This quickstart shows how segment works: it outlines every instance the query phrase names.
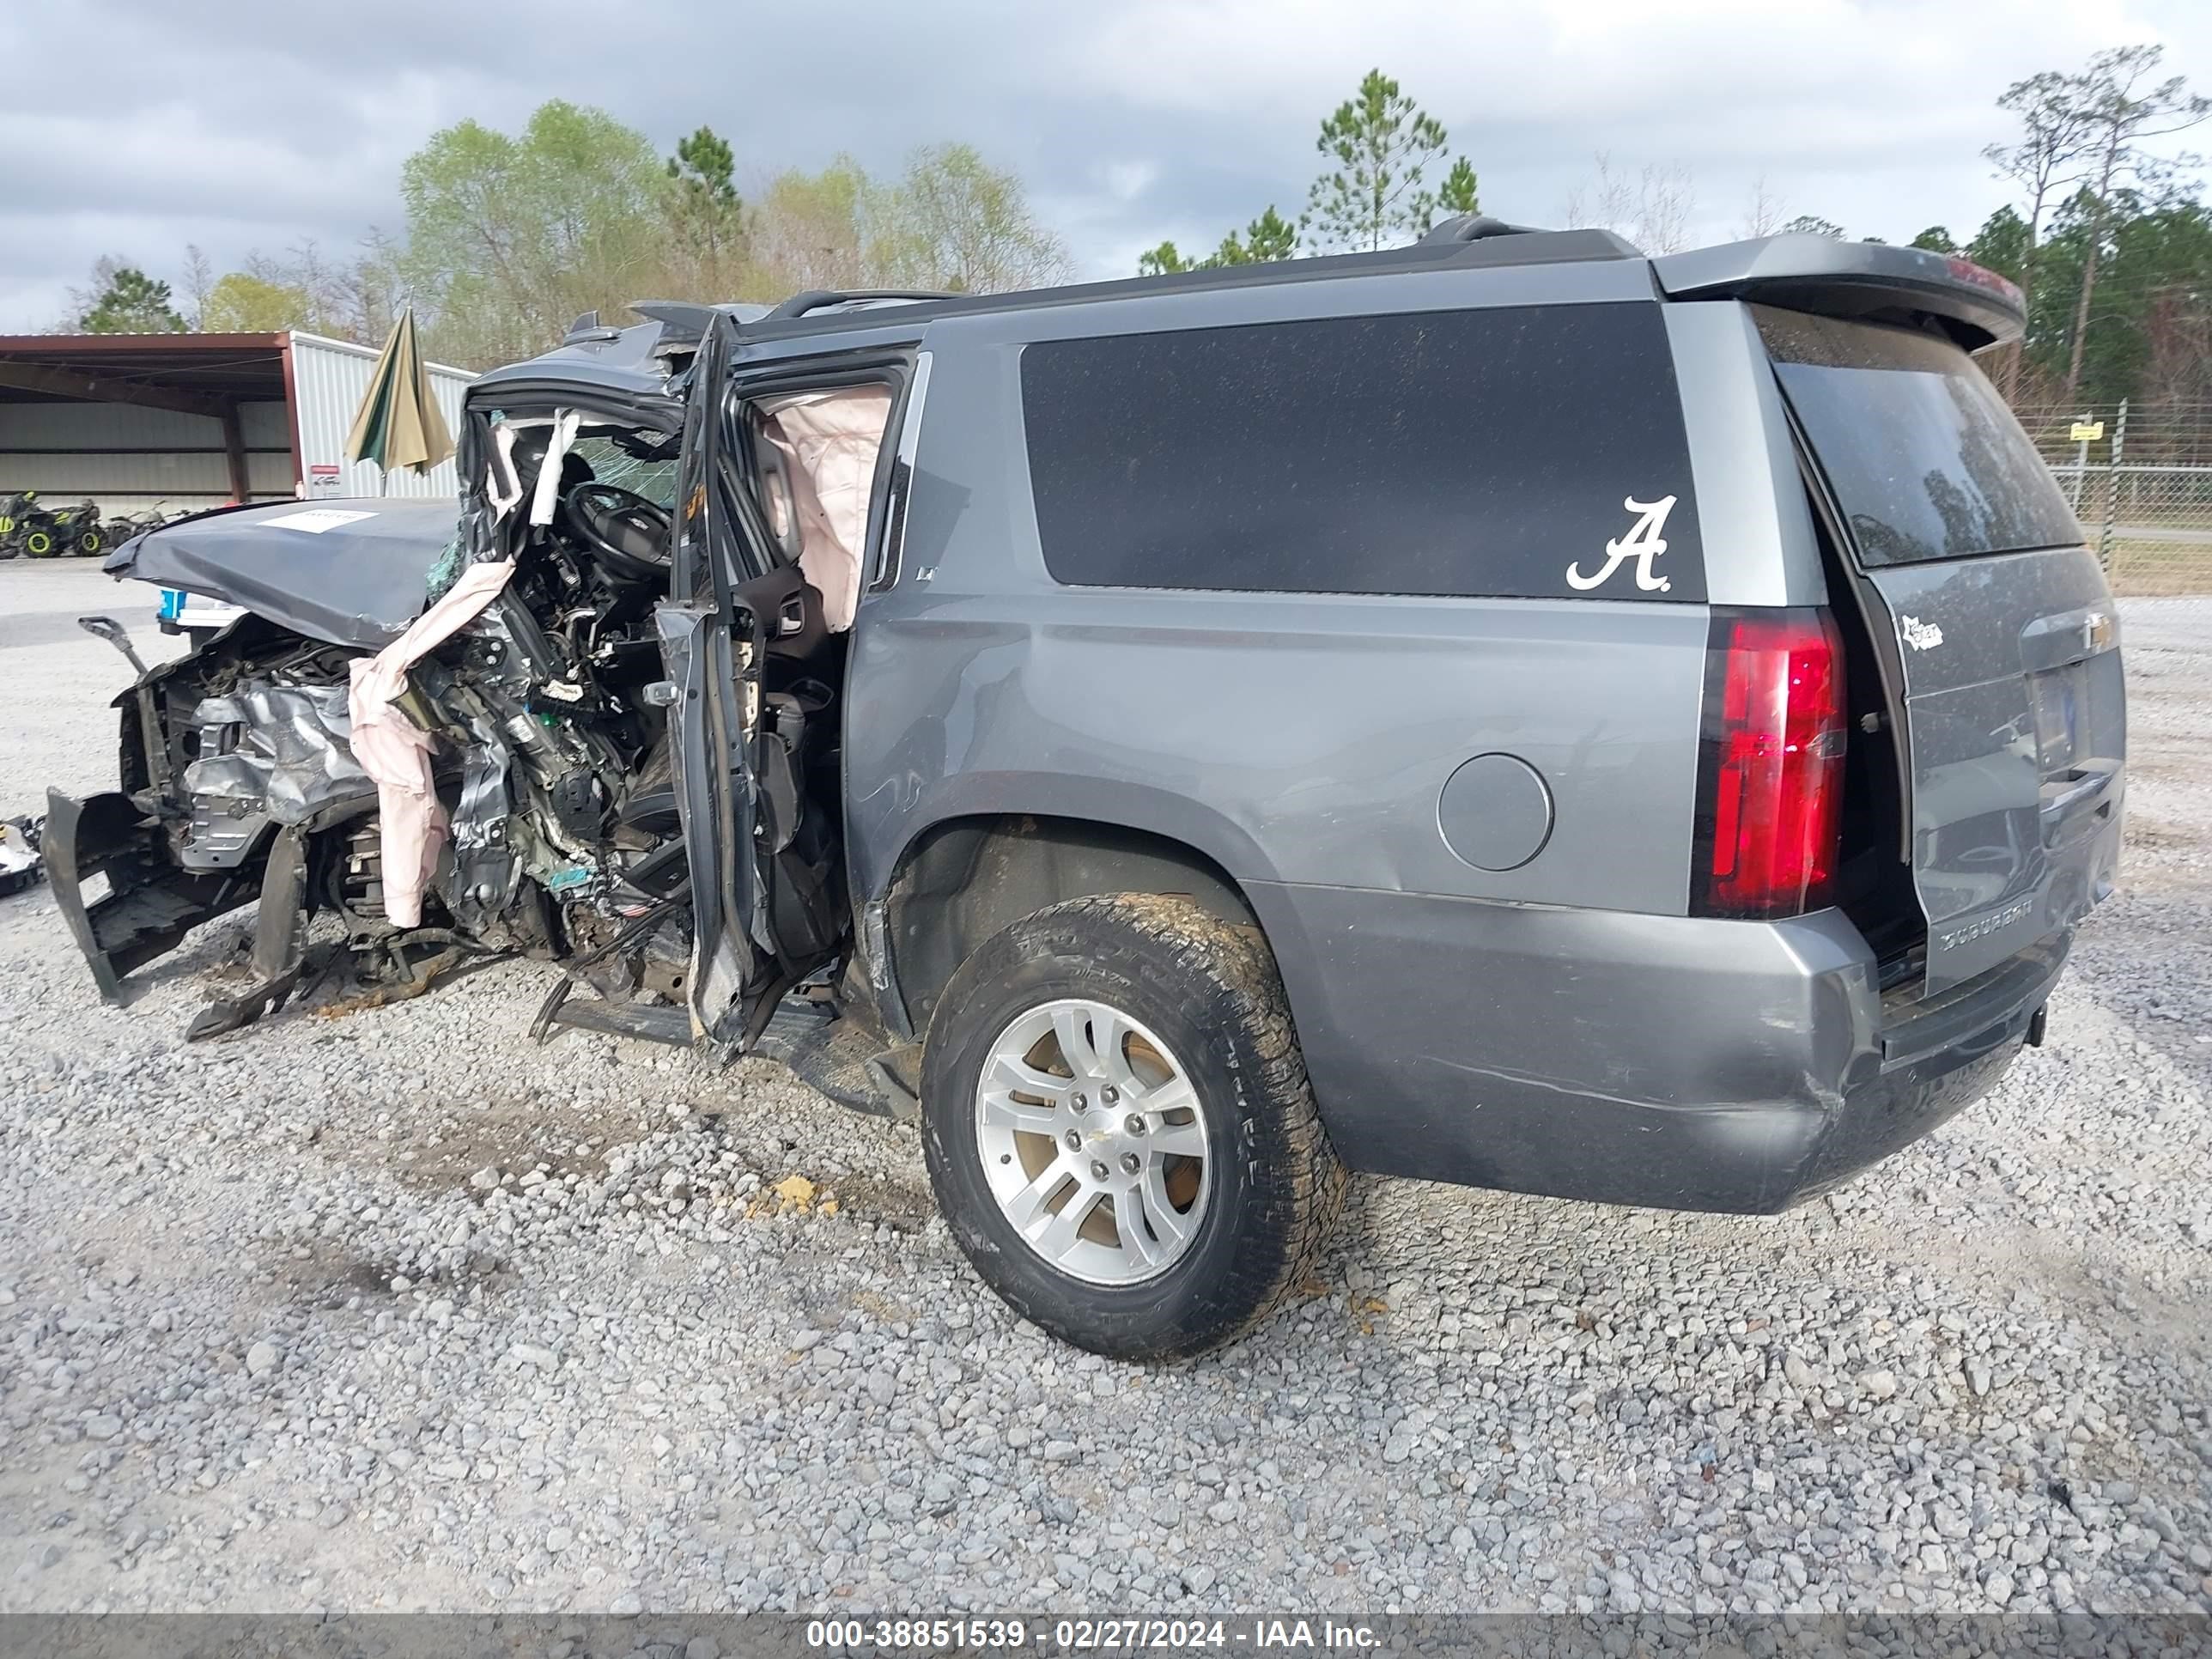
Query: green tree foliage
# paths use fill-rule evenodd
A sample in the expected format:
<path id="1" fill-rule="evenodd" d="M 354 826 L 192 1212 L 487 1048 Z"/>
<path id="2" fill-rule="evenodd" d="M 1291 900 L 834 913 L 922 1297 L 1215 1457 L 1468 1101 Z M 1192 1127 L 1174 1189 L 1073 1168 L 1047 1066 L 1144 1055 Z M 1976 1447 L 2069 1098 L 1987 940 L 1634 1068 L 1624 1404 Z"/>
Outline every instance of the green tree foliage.
<path id="1" fill-rule="evenodd" d="M 1272 204 L 1245 228 L 1243 245 L 1248 259 L 1253 263 L 1290 259 L 1296 252 L 1298 232 L 1294 223 L 1283 219 Z"/>
<path id="2" fill-rule="evenodd" d="M 1184 256 L 1173 241 L 1164 241 L 1139 256 L 1139 276 L 1296 258 L 1304 240 L 1313 252 L 1374 251 L 1398 240 L 1416 239 L 1439 219 L 1479 211 L 1479 180 L 1471 160 L 1456 156 L 1437 189 L 1425 189 L 1423 179 L 1449 143 L 1445 127 L 1403 94 L 1399 83 L 1376 69 L 1364 77 L 1357 94 L 1322 121 L 1316 148 L 1335 164 L 1313 181 L 1307 211 L 1297 222 L 1284 219 L 1273 204 L 1241 232 L 1231 231 L 1210 256 Z"/>
<path id="3" fill-rule="evenodd" d="M 84 332 L 106 334 L 182 332 L 185 321 L 174 307 L 169 283 L 151 277 L 138 268 L 104 260 L 94 269 L 97 293 L 76 320 L 76 326 Z"/>
<path id="4" fill-rule="evenodd" d="M 1781 228 L 1784 234 L 1808 234 L 1839 240 L 1844 240 L 1847 234 L 1843 227 L 1834 222 L 1812 215 L 1800 215 L 1786 222 Z"/>
<path id="5" fill-rule="evenodd" d="M 2094 56 L 2082 74 L 2070 78 L 2074 101 L 2087 134 L 2082 258 L 2061 401 L 2072 402 L 2082 374 L 2094 295 L 2107 236 L 2122 192 L 2156 190 L 2172 178 L 2177 164 L 2144 150 L 2142 142 L 2186 130 L 2212 116 L 2212 98 L 2187 93 L 2185 76 L 2156 79 L 2164 52 L 2157 45 L 2110 49 Z"/>
<path id="6" fill-rule="evenodd" d="M 1437 193 L 1437 208 L 1444 216 L 1457 216 L 1474 214 L 1480 210 L 1478 176 L 1470 161 L 1463 155 L 1455 159 Z"/>
<path id="7" fill-rule="evenodd" d="M 538 107 L 520 134 L 510 136 L 468 119 L 438 132 L 403 166 L 401 184 L 409 222 L 404 265 L 434 351 L 471 365 L 509 361 L 544 349 L 585 309 L 614 310 L 641 292 L 641 279 L 665 268 L 665 170 L 647 139 L 602 112 L 555 100 Z"/>
<path id="8" fill-rule="evenodd" d="M 840 156 L 817 174 L 789 170 L 775 177 L 762 194 L 751 250 L 765 271 L 774 273 L 758 291 L 758 297 L 767 297 L 786 284 L 791 291 L 811 289 L 846 289 L 864 286 L 868 270 L 866 210 L 876 189 L 859 163 L 849 156 Z"/>
<path id="9" fill-rule="evenodd" d="M 1171 274 L 1193 270 L 1236 266 L 1291 258 L 1297 253 L 1297 226 L 1282 217 L 1272 204 L 1241 233 L 1231 231 L 1212 255 L 1199 258 L 1186 258 L 1170 240 L 1139 256 L 1138 276 Z"/>
<path id="10" fill-rule="evenodd" d="M 995 292 L 1058 283 L 1071 276 L 1073 266 L 1063 244 L 1036 218 L 1017 176 L 991 167 L 970 145 L 948 144 L 918 149 L 897 180 L 878 181 L 851 157 L 839 157 L 820 173 L 788 171 L 772 180 L 749 228 L 753 269 L 764 293 L 811 288 L 902 287 L 966 292 Z"/>
<path id="11" fill-rule="evenodd" d="M 1062 242 L 1035 218 L 1018 177 L 990 166 L 971 145 L 949 143 L 917 150 L 896 185 L 868 195 L 870 246 L 873 260 L 889 285 L 974 292 L 998 292 L 1048 285 L 1068 279 L 1073 265 Z"/>
<path id="12" fill-rule="evenodd" d="M 1167 240 L 1139 255 L 1136 272 L 1140 276 L 1174 274 L 1199 268 L 1201 262 L 1185 258 L 1172 240 Z"/>
<path id="13" fill-rule="evenodd" d="M 677 154 L 666 162 L 667 177 L 683 185 L 683 193 L 722 208 L 738 208 L 740 201 L 734 186 L 734 156 L 730 146 L 710 128 L 703 125 L 689 137 L 678 141 Z"/>
<path id="14" fill-rule="evenodd" d="M 245 271 L 233 271 L 213 282 L 201 307 L 198 326 L 203 332 L 272 332 L 306 325 L 313 308 L 309 295 L 301 288 L 267 280 Z"/>
<path id="15" fill-rule="evenodd" d="M 2017 210 L 2007 204 L 1991 214 L 1966 247 L 1967 258 L 2019 284 L 2027 270 L 2033 237 L 2031 227 Z"/>
<path id="16" fill-rule="evenodd" d="M 1936 225 L 1928 228 L 1917 234 L 1907 245 L 1912 248 L 1946 254 L 1955 254 L 1960 251 L 1946 226 Z"/>
<path id="17" fill-rule="evenodd" d="M 1224 237 L 1215 254 L 1198 264 L 1211 267 L 1243 265 L 1291 258 L 1296 252 L 1297 227 L 1282 218 L 1272 204 L 1240 234 L 1233 231 Z"/>
<path id="18" fill-rule="evenodd" d="M 2212 213 L 2199 201 L 2185 198 L 2147 199 L 2130 191 L 2104 200 L 2084 190 L 2059 205 L 2038 258 L 2039 283 L 2033 297 L 2027 345 L 2030 388 L 2036 399 L 2086 405 L 2137 398 L 2176 378 L 2172 355 L 2193 337 L 2202 341 L 2212 319 Z M 2079 304 L 2094 250 L 2099 274 L 2089 328 L 2078 332 Z"/>
<path id="19" fill-rule="evenodd" d="M 2013 278 L 2025 291 L 2030 322 L 2022 345 L 2008 355 L 2000 376 L 2008 396 L 2045 396 L 2071 403 L 2089 383 L 2118 385 L 2142 342 L 2124 337 L 2106 351 L 2092 350 L 2092 337 L 2109 318 L 2130 334 L 2143 319 L 2130 311 L 2099 301 L 2107 258 L 2117 258 L 2123 240 L 2142 240 L 2130 228 L 2149 211 L 2161 210 L 2179 163 L 2145 149 L 2145 142 L 2193 126 L 2212 113 L 2212 100 L 2188 93 L 2183 76 L 2160 77 L 2161 49 L 2138 45 L 2099 52 L 2077 73 L 2047 70 L 2013 83 L 1997 103 L 2018 125 L 2016 142 L 1990 146 L 1984 153 L 2019 191 L 2025 212 L 2009 209 L 1986 223 L 1969 254 Z M 2045 257 L 2046 219 L 2056 208 L 2049 235 L 2068 239 L 2070 249 Z M 2022 386 L 2024 375 L 2040 383 L 2034 392 Z"/>
<path id="20" fill-rule="evenodd" d="M 704 269 L 702 273 L 709 283 L 723 278 L 727 268 L 742 257 L 744 236 L 744 206 L 734 185 L 735 158 L 729 144 L 704 125 L 678 143 L 676 154 L 666 161 L 669 221 L 676 252 Z"/>
<path id="21" fill-rule="evenodd" d="M 1308 222 L 1316 244 L 1323 250 L 1372 251 L 1425 232 L 1432 222 L 1438 203 L 1437 192 L 1423 185 L 1427 169 L 1441 159 L 1449 140 L 1445 127 L 1401 93 L 1400 83 L 1375 68 L 1363 78 L 1357 94 L 1322 121 L 1316 149 L 1335 165 L 1316 179 L 1310 192 Z M 1474 171 L 1469 166 L 1464 185 L 1472 189 Z"/>

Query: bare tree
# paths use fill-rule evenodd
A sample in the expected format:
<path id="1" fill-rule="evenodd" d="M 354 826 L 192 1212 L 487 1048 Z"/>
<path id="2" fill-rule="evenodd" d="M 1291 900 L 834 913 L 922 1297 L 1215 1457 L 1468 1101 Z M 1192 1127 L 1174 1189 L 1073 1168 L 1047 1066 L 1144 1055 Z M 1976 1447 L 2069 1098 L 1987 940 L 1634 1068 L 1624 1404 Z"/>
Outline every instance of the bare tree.
<path id="1" fill-rule="evenodd" d="M 990 167 L 971 146 L 955 143 L 926 147 L 915 154 L 897 185 L 871 193 L 872 255 L 892 281 L 965 292 L 1005 291 L 1066 282 L 1073 264 L 1062 242 L 1036 219 L 1017 176 Z"/>
<path id="2" fill-rule="evenodd" d="M 2001 178 L 2011 180 L 2026 193 L 2027 238 L 2021 262 L 2020 283 L 2024 303 L 2033 289 L 2033 269 L 2045 210 L 2057 189 L 2074 182 L 2090 141 L 2089 123 L 2077 93 L 2075 78 L 2049 70 L 2014 82 L 1997 99 L 1998 107 L 2019 118 L 2022 135 L 2018 143 L 1987 145 L 1983 153 Z M 2007 351 L 2003 391 L 2009 398 L 2016 392 L 2026 343 L 2024 337 Z"/>
<path id="3" fill-rule="evenodd" d="M 2163 48 L 2148 45 L 2112 49 L 2096 55 L 2081 75 L 2071 78 L 2075 106 L 2081 113 L 2093 142 L 2086 180 L 2090 194 L 2090 216 L 2063 397 L 2070 404 L 2078 386 L 2104 234 L 2116 188 L 2159 183 L 2181 166 L 2195 166 L 2195 158 L 2160 159 L 2142 150 L 2141 141 L 2192 128 L 2212 114 L 2212 98 L 2186 93 L 2185 76 L 2175 76 L 2146 86 L 2162 60 Z"/>
<path id="4" fill-rule="evenodd" d="M 387 336 L 410 293 L 404 275 L 404 249 L 377 227 L 371 227 L 360 241 L 360 252 L 351 267 L 340 274 L 339 286 L 343 301 L 342 336 L 365 343 L 377 343 Z"/>
<path id="5" fill-rule="evenodd" d="M 313 238 L 307 238 L 276 256 L 252 250 L 246 258 L 243 267 L 247 275 L 277 287 L 295 290 L 301 297 L 302 307 L 299 325 L 313 332 L 349 338 L 349 271 L 329 263 Z"/>
<path id="6" fill-rule="evenodd" d="M 1689 222 L 1695 203 L 1694 184 L 1688 170 L 1679 163 L 1644 164 L 1634 175 L 1613 170 L 1607 151 L 1595 155 L 1596 178 L 1587 191 L 1579 185 L 1568 193 L 1564 219 L 1570 227 L 1590 227 L 1612 230 L 1650 254 L 1663 254 L 1680 251 L 1686 243 Z"/>
<path id="7" fill-rule="evenodd" d="M 188 243 L 185 247 L 185 261 L 182 295 L 188 305 L 187 320 L 190 328 L 196 331 L 201 328 L 209 295 L 216 282 L 210 263 L 198 245 Z"/>
<path id="8" fill-rule="evenodd" d="M 94 260 L 88 283 L 83 288 L 73 285 L 67 289 L 68 316 L 54 324 L 48 331 L 60 332 L 74 331 L 81 326 L 80 319 L 94 307 L 102 294 L 110 289 L 119 272 L 129 267 L 130 261 L 123 256 L 102 254 Z"/>
<path id="9" fill-rule="evenodd" d="M 1781 228 L 1786 203 L 1770 191 L 1766 176 L 1762 173 L 1753 181 L 1738 229 L 1739 236 L 1745 240 L 1754 240 L 1776 234 Z"/>

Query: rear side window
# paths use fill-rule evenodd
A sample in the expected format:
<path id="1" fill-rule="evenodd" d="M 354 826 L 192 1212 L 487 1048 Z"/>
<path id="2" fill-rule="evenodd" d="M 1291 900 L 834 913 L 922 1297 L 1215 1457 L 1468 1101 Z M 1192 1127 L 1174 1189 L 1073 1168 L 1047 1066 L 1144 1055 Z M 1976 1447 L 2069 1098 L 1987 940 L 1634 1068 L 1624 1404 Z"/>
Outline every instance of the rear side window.
<path id="1" fill-rule="evenodd" d="M 1062 584 L 1257 591 L 1702 600 L 1704 580 L 1685 434 L 1667 340 L 1656 302 L 1474 310 L 1309 321 L 1037 343 L 1024 349 L 1021 371 L 1030 462 L 1043 559 Z"/>
<path id="2" fill-rule="evenodd" d="M 1755 307 L 1759 324 L 1784 389 L 1869 565 L 1895 565 L 1959 556 L 2079 544 L 2083 537 L 2063 495 L 2002 398 L 1963 349 L 1945 339 L 1896 327 Z"/>

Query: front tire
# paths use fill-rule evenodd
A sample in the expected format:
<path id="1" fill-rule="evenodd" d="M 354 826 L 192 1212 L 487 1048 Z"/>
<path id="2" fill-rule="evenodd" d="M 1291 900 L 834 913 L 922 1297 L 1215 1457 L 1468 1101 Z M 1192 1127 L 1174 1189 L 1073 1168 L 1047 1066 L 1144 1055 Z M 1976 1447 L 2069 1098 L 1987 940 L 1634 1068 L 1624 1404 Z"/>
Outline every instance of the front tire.
<path id="1" fill-rule="evenodd" d="M 1346 1181 L 1320 1121 L 1274 962 L 1256 928 L 1224 922 L 1184 898 L 1129 893 L 1065 901 L 1012 924 L 977 949 L 947 982 L 927 1032 L 921 1083 L 924 1148 L 939 1206 L 975 1269 L 1016 1311 L 1063 1340 L 1118 1359 L 1160 1360 L 1193 1355 L 1231 1341 L 1263 1319 L 1310 1278 L 1343 1201 Z"/>

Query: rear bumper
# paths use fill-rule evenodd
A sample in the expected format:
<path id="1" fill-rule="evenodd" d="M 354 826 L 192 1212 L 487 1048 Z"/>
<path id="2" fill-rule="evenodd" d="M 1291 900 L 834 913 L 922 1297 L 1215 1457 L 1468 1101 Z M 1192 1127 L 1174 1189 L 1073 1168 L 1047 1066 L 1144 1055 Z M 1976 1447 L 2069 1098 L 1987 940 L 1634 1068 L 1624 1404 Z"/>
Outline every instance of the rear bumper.
<path id="1" fill-rule="evenodd" d="M 1814 1195 L 1926 1133 L 1983 1096 L 2009 1064 L 2061 970 L 2070 936 L 2061 933 L 1975 981 L 1902 1014 L 1884 1012 L 1870 951 L 1839 912 L 1760 924 L 1536 907 L 1346 889 L 1253 884 L 1247 890 L 1275 948 L 1322 1112 L 1339 1154 L 1358 1170 L 1584 1200 L 1690 1210 L 1768 1213 Z"/>

